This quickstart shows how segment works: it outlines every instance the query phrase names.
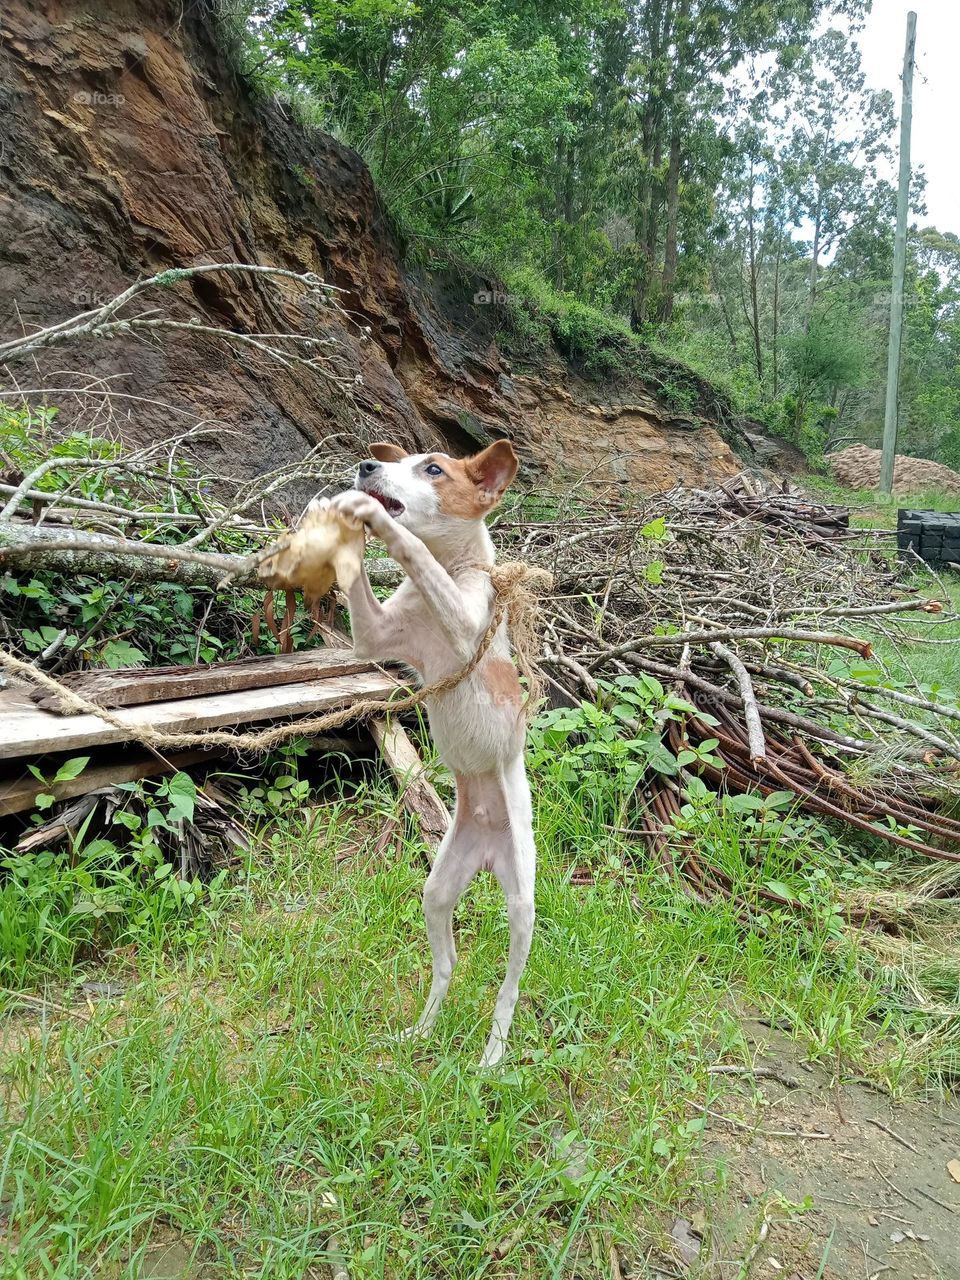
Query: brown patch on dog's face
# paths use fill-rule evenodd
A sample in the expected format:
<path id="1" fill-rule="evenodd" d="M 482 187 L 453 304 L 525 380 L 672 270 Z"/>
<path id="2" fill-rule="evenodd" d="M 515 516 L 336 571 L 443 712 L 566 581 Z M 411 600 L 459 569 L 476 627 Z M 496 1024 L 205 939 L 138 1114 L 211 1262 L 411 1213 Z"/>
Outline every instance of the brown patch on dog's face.
<path id="1" fill-rule="evenodd" d="M 441 467 L 443 474 L 439 476 L 429 476 L 436 489 L 441 511 L 446 515 L 468 520 L 481 519 L 489 508 L 482 500 L 478 487 L 468 475 L 463 460 L 443 458 L 437 460 L 429 459 L 428 463 Z"/>
<path id="2" fill-rule="evenodd" d="M 509 703 L 519 706 L 522 700 L 522 693 L 516 668 L 510 660 L 502 658 L 495 658 L 488 661 L 482 672 L 482 680 L 495 704 Z"/>
<path id="3" fill-rule="evenodd" d="M 387 442 L 376 442 L 369 445 L 369 455 L 378 462 L 397 462 L 408 456 L 407 452 L 397 445 Z"/>
<path id="4" fill-rule="evenodd" d="M 481 519 L 497 505 L 516 473 L 518 466 L 518 459 L 509 441 L 499 441 L 479 454 L 465 459 L 453 459 L 443 455 L 430 455 L 423 462 L 423 474 L 433 483 L 438 495 L 439 507 L 446 515 L 469 520 Z"/>

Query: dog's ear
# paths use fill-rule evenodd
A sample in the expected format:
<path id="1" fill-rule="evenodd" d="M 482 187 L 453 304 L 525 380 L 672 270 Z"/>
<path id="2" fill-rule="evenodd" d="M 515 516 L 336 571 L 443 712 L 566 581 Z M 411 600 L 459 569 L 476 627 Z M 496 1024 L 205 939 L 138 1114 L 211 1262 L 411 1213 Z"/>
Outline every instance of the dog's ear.
<path id="1" fill-rule="evenodd" d="M 376 442 L 368 445 L 368 454 L 374 459 L 381 462 L 397 462 L 408 456 L 407 452 L 397 445 L 386 442 Z"/>
<path id="2" fill-rule="evenodd" d="M 467 475 L 482 490 L 489 501 L 498 502 L 518 472 L 519 461 L 512 444 L 509 440 L 499 440 L 480 453 L 464 460 L 464 465 Z"/>

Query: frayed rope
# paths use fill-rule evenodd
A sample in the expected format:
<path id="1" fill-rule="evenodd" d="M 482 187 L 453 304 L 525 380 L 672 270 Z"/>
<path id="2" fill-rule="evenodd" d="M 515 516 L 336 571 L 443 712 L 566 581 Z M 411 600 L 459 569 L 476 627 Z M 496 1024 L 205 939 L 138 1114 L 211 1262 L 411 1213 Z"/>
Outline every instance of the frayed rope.
<path id="1" fill-rule="evenodd" d="M 141 724 L 133 724 L 80 695 L 33 664 L 0 649 L 0 666 L 57 696 L 63 714 L 91 714 L 122 731 L 124 737 L 156 749 L 219 746 L 239 752 L 264 753 L 294 737 L 319 735 L 349 722 L 409 711 L 431 699 L 452 691 L 475 670 L 487 652 L 505 618 L 512 638 L 518 667 L 528 684 L 524 711 L 529 718 L 539 700 L 542 686 L 534 656 L 538 642 L 539 594 L 550 589 L 553 577 L 546 571 L 519 560 L 490 568 L 489 572 L 496 594 L 491 620 L 474 655 L 460 670 L 406 695 L 384 699 L 366 699 L 305 719 L 250 732 L 215 730 L 192 732 L 166 732 Z"/>

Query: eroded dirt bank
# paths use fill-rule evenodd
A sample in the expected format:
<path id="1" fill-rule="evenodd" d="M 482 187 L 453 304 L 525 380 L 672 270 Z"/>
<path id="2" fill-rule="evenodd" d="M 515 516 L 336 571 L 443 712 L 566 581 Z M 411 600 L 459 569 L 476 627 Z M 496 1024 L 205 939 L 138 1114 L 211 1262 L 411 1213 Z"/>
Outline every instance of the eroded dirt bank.
<path id="1" fill-rule="evenodd" d="M 231 354 L 219 341 L 197 332 L 155 342 L 129 336 L 53 350 L 11 371 L 22 387 L 85 387 L 79 407 L 109 389 L 108 420 L 136 443 L 166 436 L 180 419 L 168 406 L 227 426 L 238 433 L 210 446 L 210 467 L 256 476 L 336 432 L 347 438 L 369 432 L 460 452 L 499 434 L 513 437 L 531 468 L 659 487 L 677 479 L 701 484 L 735 473 L 746 461 L 782 465 L 783 453 L 759 434 L 746 435 L 711 389 L 693 380 L 682 412 L 657 393 L 657 379 L 599 386 L 579 376 L 555 352 L 522 367 L 504 357 L 496 338 L 503 314 L 474 297 L 477 283 L 421 277 L 407 271 L 363 161 L 328 135 L 301 127 L 284 107 L 255 99 L 232 68 L 223 37 L 204 2 L 183 8 L 164 0 L 9 0 L 0 19 L 0 328 L 4 337 L 61 320 L 110 297 L 144 274 L 209 261 L 245 261 L 316 273 L 339 289 L 352 321 L 304 302 L 303 291 L 260 279 L 208 276 L 177 284 L 159 301 L 176 316 L 247 332 L 296 325 L 336 341 L 342 372 L 363 381 L 355 387 L 356 413 L 322 377 Z"/>

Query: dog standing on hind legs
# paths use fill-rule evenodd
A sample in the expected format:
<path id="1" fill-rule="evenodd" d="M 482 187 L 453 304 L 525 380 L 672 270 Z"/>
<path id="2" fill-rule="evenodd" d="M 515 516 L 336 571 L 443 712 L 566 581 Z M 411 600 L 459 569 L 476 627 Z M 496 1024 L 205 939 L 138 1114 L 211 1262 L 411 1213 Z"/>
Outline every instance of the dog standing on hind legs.
<path id="1" fill-rule="evenodd" d="M 497 505 L 517 472 L 518 460 L 510 442 L 501 440 L 468 459 L 454 459 L 442 453 L 408 454 L 394 444 L 371 444 L 371 458 L 359 464 L 354 488 L 332 499 L 332 508 L 365 524 L 408 575 L 386 603 L 376 600 L 364 571 L 349 588 L 348 597 L 355 652 L 374 660 L 396 659 L 414 668 L 427 685 L 459 672 L 475 655 L 491 623 L 496 598 L 490 575 L 496 554 L 483 518 Z M 523 760 L 525 729 L 521 688 L 512 662 L 505 619 L 479 664 L 455 687 L 426 701 L 430 727 L 440 756 L 456 780 L 456 809 L 424 888 L 423 905 L 432 957 L 432 982 L 423 1013 L 406 1036 L 428 1035 L 448 989 L 456 959 L 452 923 L 457 901 L 480 869 L 494 873 L 506 897 L 510 936 L 506 975 L 498 993 L 491 1030 L 480 1066 L 494 1066 L 504 1054 L 533 933 L 535 858 L 530 792 Z"/>

